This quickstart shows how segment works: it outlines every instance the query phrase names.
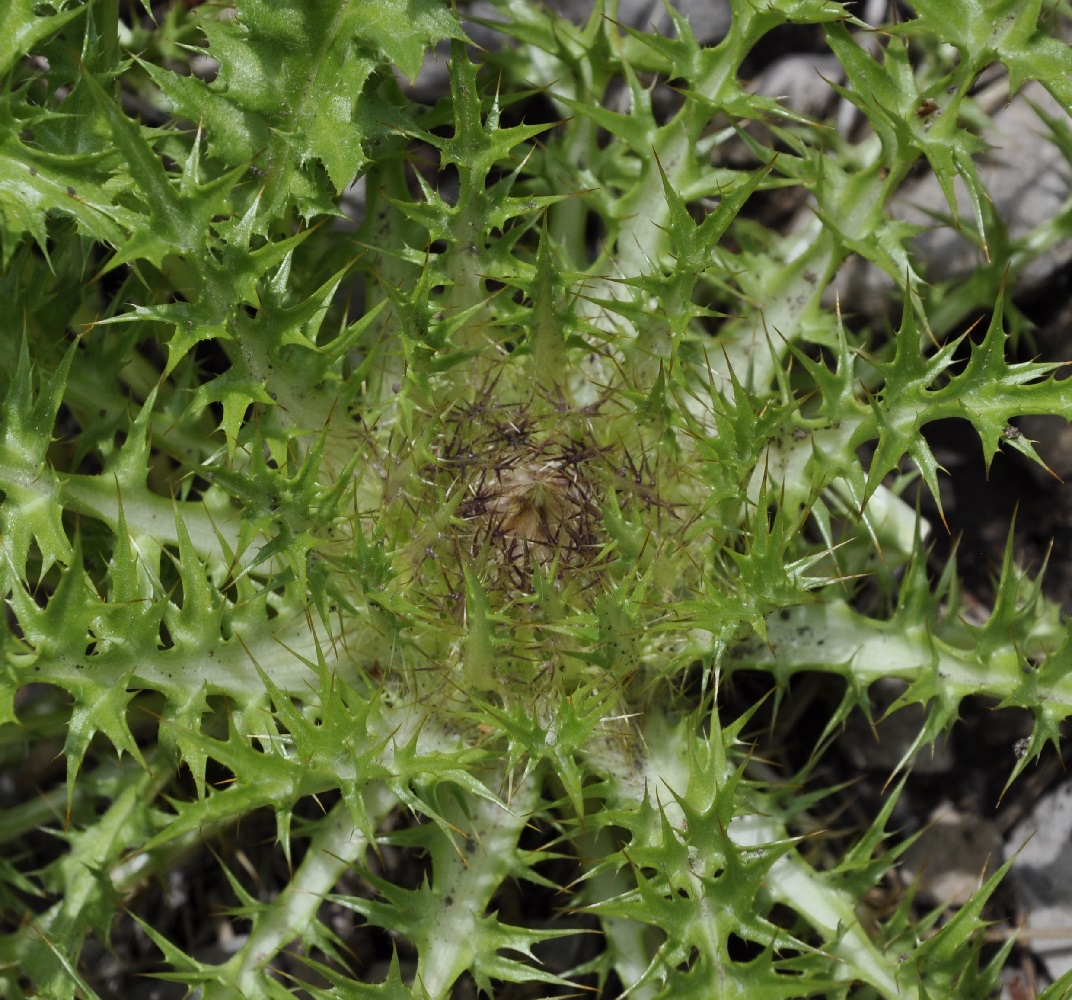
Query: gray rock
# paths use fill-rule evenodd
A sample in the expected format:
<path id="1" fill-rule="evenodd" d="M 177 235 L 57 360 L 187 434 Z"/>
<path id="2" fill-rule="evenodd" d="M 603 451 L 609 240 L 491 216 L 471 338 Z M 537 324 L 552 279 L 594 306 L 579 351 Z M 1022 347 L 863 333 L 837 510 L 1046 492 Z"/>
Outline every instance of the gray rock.
<path id="1" fill-rule="evenodd" d="M 986 878 L 992 875 L 1002 860 L 1002 838 L 996 825 L 985 817 L 958 813 L 950 804 L 943 804 L 931 815 L 928 825 L 904 855 L 898 872 L 904 883 L 918 883 L 917 898 L 931 906 L 960 906 L 967 902 Z"/>
<path id="2" fill-rule="evenodd" d="M 1019 900 L 1026 917 L 1024 940 L 1042 960 L 1051 976 L 1057 978 L 1072 970 L 1072 782 L 1067 781 L 1052 792 L 1040 798 L 1029 815 L 1010 832 L 1005 845 L 1005 857 L 1014 857 L 1012 873 Z"/>
<path id="3" fill-rule="evenodd" d="M 1049 130 L 1036 109 L 1060 119 L 1068 115 L 1039 83 L 1031 82 L 994 114 L 983 138 L 990 148 L 975 160 L 980 180 L 1013 241 L 1024 237 L 1058 213 L 1072 190 L 1072 171 L 1064 154 L 1050 139 Z M 980 251 L 961 231 L 949 224 L 950 208 L 934 174 L 929 174 L 907 185 L 891 200 L 888 210 L 892 217 L 927 228 L 910 242 L 920 272 L 930 282 L 965 278 L 984 262 Z M 871 317 L 885 310 L 900 294 L 891 276 L 864 259 L 854 258 L 845 264 L 834 285 L 845 308 Z M 1017 275 L 1017 294 L 1031 294 L 1072 259 L 1072 241 L 1062 241 L 1030 261 Z M 959 216 L 970 221 L 971 209 L 964 183 L 958 177 L 955 185 Z"/>

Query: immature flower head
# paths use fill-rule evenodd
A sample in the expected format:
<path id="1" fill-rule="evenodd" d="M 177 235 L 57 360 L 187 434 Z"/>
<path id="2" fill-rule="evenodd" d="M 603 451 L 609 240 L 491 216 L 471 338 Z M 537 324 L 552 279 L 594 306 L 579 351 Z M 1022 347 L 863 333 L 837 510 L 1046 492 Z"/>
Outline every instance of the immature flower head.
<path id="1" fill-rule="evenodd" d="M 483 412 L 467 408 L 448 420 L 449 433 L 443 441 L 434 478 L 447 481 L 448 492 L 463 491 L 453 532 L 461 550 L 492 586 L 524 591 L 531 587 L 533 569 L 575 573 L 587 570 L 597 561 L 603 542 L 601 511 L 603 486 L 599 472 L 602 453 L 597 447 L 581 442 L 563 414 L 553 413 L 538 421 L 520 404 Z"/>
<path id="2" fill-rule="evenodd" d="M 681 578 L 656 566 L 672 544 L 663 535 L 677 524 L 672 501 L 658 481 L 659 453 L 647 447 L 647 429 L 619 399 L 606 398 L 579 405 L 556 393 L 518 401 L 518 391 L 504 379 L 467 401 L 444 406 L 407 449 L 397 438 L 376 470 L 398 547 L 398 605 L 440 625 L 441 646 L 430 641 L 435 629 L 423 633 L 422 655 L 436 668 L 463 665 L 466 685 L 513 684 L 542 674 L 579 678 L 588 665 L 634 669 L 638 657 L 614 653 L 639 627 L 629 611 L 612 628 L 607 611 L 643 588 L 654 606 Z"/>
<path id="3" fill-rule="evenodd" d="M 584 567 L 592 562 L 598 551 L 598 507 L 583 465 L 580 461 L 540 456 L 538 451 L 531 455 L 505 455 L 498 460 L 506 462 L 495 468 L 478 470 L 478 479 L 467 486 L 471 494 L 458 513 L 472 532 L 470 549 L 474 555 L 485 549 L 513 576 L 534 562 L 547 569 L 554 564 L 574 568 Z"/>

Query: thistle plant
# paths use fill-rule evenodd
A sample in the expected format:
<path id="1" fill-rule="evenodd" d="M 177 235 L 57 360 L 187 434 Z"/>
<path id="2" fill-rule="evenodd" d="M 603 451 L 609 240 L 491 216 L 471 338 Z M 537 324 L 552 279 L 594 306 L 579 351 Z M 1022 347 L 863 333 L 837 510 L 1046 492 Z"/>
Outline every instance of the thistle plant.
<path id="1" fill-rule="evenodd" d="M 875 679 L 897 677 L 926 719 L 902 766 L 953 727 L 963 698 L 980 695 L 1034 712 L 1034 727 L 1008 781 L 1041 754 L 1072 710 L 1069 629 L 1009 550 L 985 624 L 964 620 L 955 565 L 934 571 L 916 493 L 939 497 L 939 467 L 923 429 L 941 418 L 970 420 L 987 464 L 1003 448 L 1043 461 L 1010 421 L 1024 414 L 1072 414 L 1054 362 L 1017 360 L 1011 348 L 1026 322 L 1008 303 L 1018 272 L 1068 232 L 1067 211 L 1019 241 L 1008 240 L 976 172 L 971 87 L 983 69 L 1003 65 L 1012 91 L 1035 79 L 1069 109 L 1071 58 L 1038 1 L 921 0 L 868 51 L 851 5 L 822 0 L 735 1 L 728 36 L 704 46 L 680 14 L 667 38 L 624 27 L 611 0 L 578 26 L 522 0 L 499 2 L 498 48 L 473 48 L 456 14 L 436 0 L 125 7 L 112 0 L 37 5 L 17 0 L 0 12 L 0 242 L 5 331 L 0 340 L 0 584 L 6 604 L 0 706 L 6 774 L 0 991 L 8 998 L 124 995 L 88 960 L 126 927 L 145 947 L 140 970 L 201 998 L 540 995 L 913 998 L 989 996 L 1013 944 L 984 951 L 985 909 L 1004 868 L 953 913 L 923 912 L 909 893 L 885 914 L 868 919 L 863 904 L 907 846 L 891 821 L 898 781 L 868 826 L 816 853 L 800 822 L 823 811 L 813 768 Z M 749 88 L 741 67 L 773 30 L 809 25 L 844 68 L 836 99 L 868 124 L 855 141 Z M 732 712 L 725 692 L 744 671 L 761 674 L 776 705 L 797 673 L 826 676 L 837 696 L 800 774 L 766 769 L 751 753 L 760 703 Z M 981 261 L 971 281 L 929 284 L 887 203 L 912 170 L 933 170 Z M 894 326 L 852 321 L 826 293 L 850 255 L 886 271 L 902 291 Z M 147 903 L 194 872 L 226 902 L 194 912 L 218 928 L 209 938 Z M 808 226 L 784 231 L 764 223 L 761 207 L 788 190 L 812 203 Z M 409 87 L 433 47 L 450 82 L 436 103 L 418 103 Z M 272 874 L 247 862 L 255 843 Z"/>

